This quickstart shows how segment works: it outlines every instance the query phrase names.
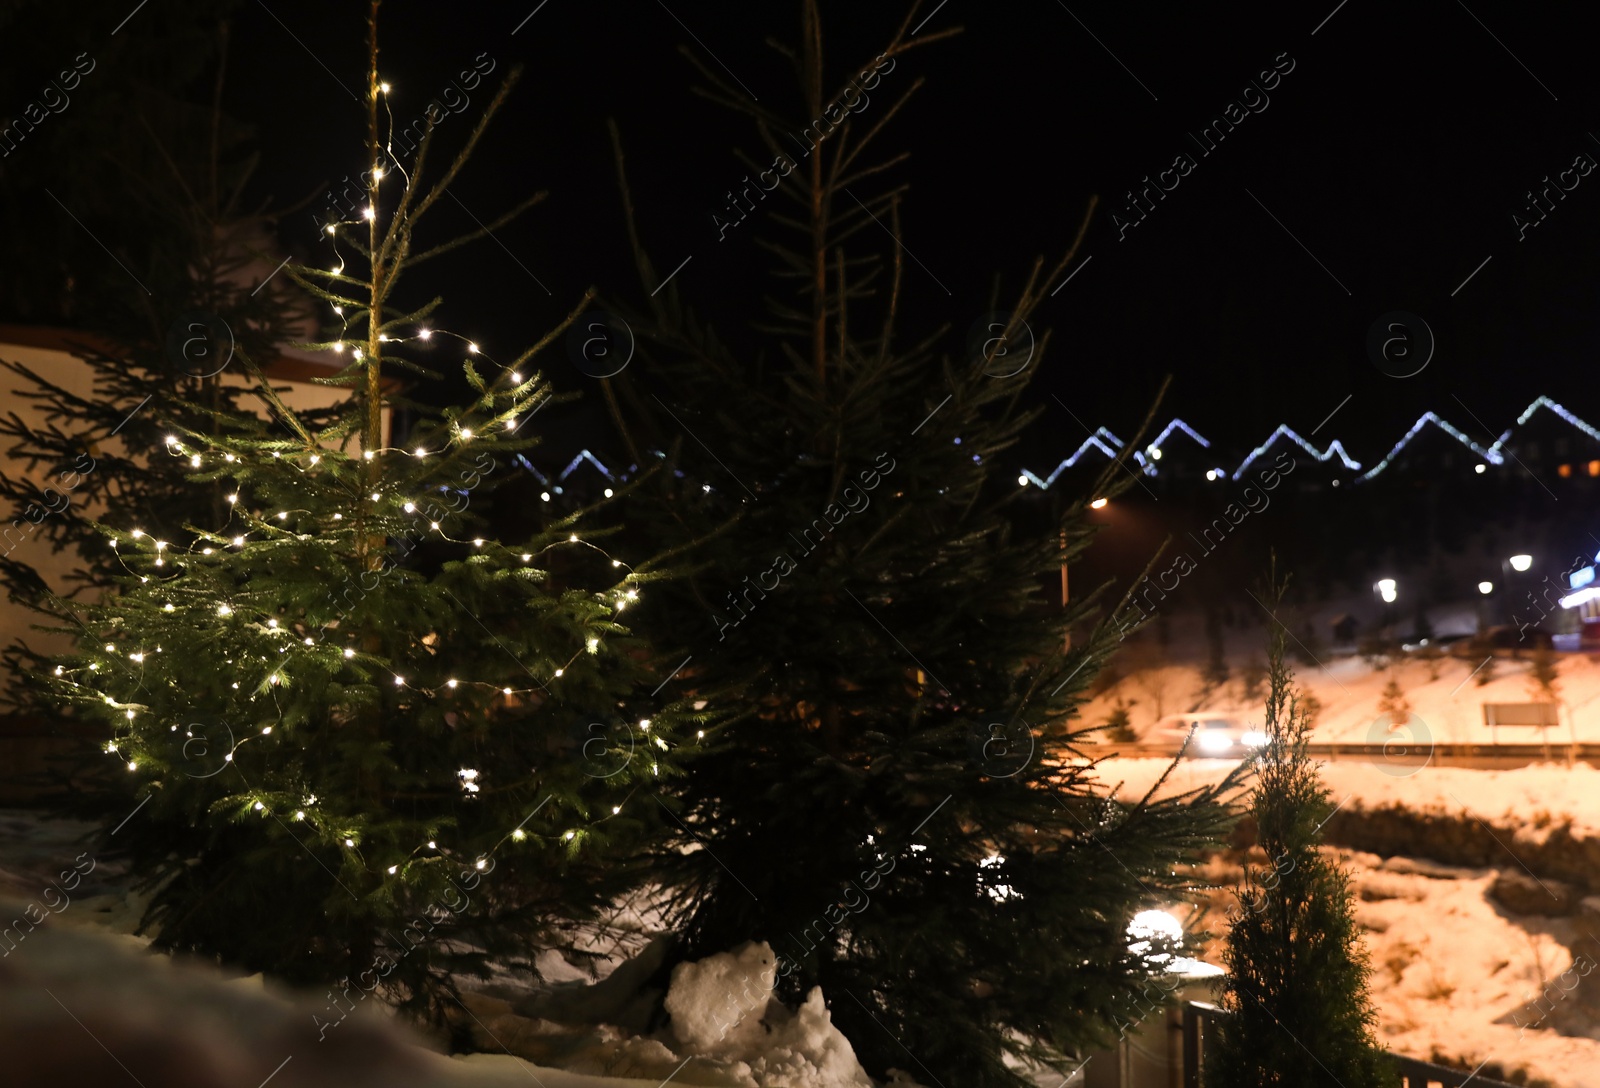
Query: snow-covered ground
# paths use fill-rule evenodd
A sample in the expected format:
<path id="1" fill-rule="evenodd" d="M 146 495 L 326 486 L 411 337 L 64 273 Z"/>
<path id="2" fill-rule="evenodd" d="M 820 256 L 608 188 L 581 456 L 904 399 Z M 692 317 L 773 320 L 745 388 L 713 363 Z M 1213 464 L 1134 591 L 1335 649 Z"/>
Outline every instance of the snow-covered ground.
<path id="1" fill-rule="evenodd" d="M 1501 726 L 1497 734 L 1483 723 L 1482 704 L 1546 701 L 1530 689 L 1530 661 L 1496 657 L 1491 666 L 1479 670 L 1483 658 L 1446 657 L 1432 664 L 1410 655 L 1397 655 L 1391 668 L 1373 669 L 1362 657 L 1321 655 L 1322 666 L 1294 663 L 1295 682 L 1321 703 L 1312 734 L 1313 741 L 1383 743 L 1393 738 L 1378 708 L 1384 686 L 1393 676 L 1421 724 L 1416 733 L 1418 740 L 1452 743 L 1600 742 L 1600 662 L 1585 654 L 1555 654 L 1562 725 L 1543 734 L 1540 729 Z M 1161 715 L 1204 710 L 1225 711 L 1260 720 L 1262 702 L 1245 698 L 1241 676 L 1244 664 L 1252 660 L 1236 637 L 1231 680 L 1206 698 L 1199 666 L 1193 662 L 1160 664 L 1154 654 L 1129 652 L 1118 664 L 1125 674 L 1117 684 L 1085 705 L 1082 720 L 1089 725 L 1103 724 L 1118 700 L 1131 701 L 1130 718 L 1135 732 L 1142 736 Z M 1486 684 L 1477 683 L 1486 672 L 1494 677 Z M 1430 667 L 1438 669 L 1438 679 L 1430 679 Z"/>
<path id="2" fill-rule="evenodd" d="M 1348 811 L 1394 807 L 1447 818 L 1477 819 L 1499 828 L 1513 828 L 1518 841 L 1541 842 L 1557 827 L 1568 827 L 1575 838 L 1600 838 L 1600 771 L 1582 762 L 1571 767 L 1552 763 L 1496 771 L 1390 764 L 1375 756 L 1372 760 L 1319 762 L 1321 776 L 1335 802 Z M 1109 788 L 1118 787 L 1121 798 L 1137 798 L 1150 788 L 1173 764 L 1168 758 L 1117 758 L 1100 761 L 1094 773 Z M 1213 759 L 1184 759 L 1177 764 L 1159 796 L 1220 782 L 1237 766 L 1236 761 Z"/>
<path id="3" fill-rule="evenodd" d="M 293 993 L 256 975 L 240 979 L 148 954 L 148 940 L 132 935 L 143 905 L 125 869 L 83 847 L 91 825 L 0 810 L 0 1067 L 3 1083 L 111 1083 L 117 1063 L 138 1066 L 141 1082 L 176 1088 L 209 1088 L 256 1082 L 293 1063 L 292 1084 L 333 1088 L 403 1084 L 411 1088 L 504 1088 L 532 1081 L 543 1088 L 652 1088 L 664 1082 L 735 1088 L 872 1088 L 849 1043 L 833 1026 L 820 987 L 795 1011 L 772 999 L 777 956 L 763 943 L 676 967 L 665 997 L 668 1026 L 647 1032 L 636 1007 L 654 1001 L 638 987 L 659 962 L 659 944 L 629 942 L 604 968 L 599 984 L 551 953 L 540 962 L 547 981 L 539 990 L 511 977 L 465 981 L 460 1025 L 483 1053 L 445 1057 L 441 1040 L 426 1038 L 361 1002 L 331 1026 L 325 997 Z"/>
<path id="4" fill-rule="evenodd" d="M 1587 932 L 1599 921 L 1593 916 L 1558 918 L 1512 914 L 1493 899 L 1489 889 L 1498 877 L 1497 870 L 1455 868 L 1349 851 L 1336 851 L 1359 896 L 1356 914 L 1370 958 L 1372 995 L 1379 1014 L 1378 1033 L 1384 1046 L 1394 1052 L 1472 1069 L 1488 1061 L 1484 1073 L 1499 1078 L 1521 1074 L 1566 1088 L 1600 1088 L 1600 1011 L 1586 981 L 1600 952 Z M 1231 887 L 1241 874 L 1219 857 L 1207 875 Z M 1210 904 L 1223 911 L 1233 903 L 1231 893 L 1221 889 Z"/>

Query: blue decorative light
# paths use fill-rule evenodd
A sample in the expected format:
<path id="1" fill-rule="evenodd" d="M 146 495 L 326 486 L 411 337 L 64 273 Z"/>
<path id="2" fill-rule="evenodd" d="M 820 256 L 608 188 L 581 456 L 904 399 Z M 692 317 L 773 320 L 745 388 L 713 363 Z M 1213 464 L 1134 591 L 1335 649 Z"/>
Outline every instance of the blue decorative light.
<path id="1" fill-rule="evenodd" d="M 1475 443 L 1463 433 L 1439 417 L 1435 412 L 1425 412 L 1382 461 L 1358 479 L 1361 483 L 1373 478 L 1391 463 L 1395 457 L 1427 424 L 1432 423 L 1464 445 L 1480 457 L 1492 464 L 1499 465 L 1503 463 L 1503 458 L 1497 449 L 1485 449 Z"/>
<path id="2" fill-rule="evenodd" d="M 1325 462 L 1335 456 L 1339 457 L 1345 468 L 1353 471 L 1361 467 L 1360 463 L 1353 460 L 1337 440 L 1332 441 L 1324 451 L 1320 451 L 1290 428 L 1281 424 L 1264 443 L 1251 452 L 1231 476 L 1234 481 L 1238 481 L 1254 461 L 1267 452 L 1280 437 L 1287 437 L 1320 462 Z"/>
<path id="3" fill-rule="evenodd" d="M 1092 435 L 1069 457 L 1061 462 L 1047 478 L 1042 479 L 1029 470 L 1023 468 L 1021 475 L 1025 476 L 1035 485 L 1043 489 L 1048 489 L 1064 470 L 1074 466 L 1087 450 L 1093 447 L 1104 453 L 1108 459 L 1115 459 L 1118 453 L 1101 440 L 1101 434 L 1111 440 L 1119 449 L 1123 443 L 1105 428 L 1101 427 Z"/>
<path id="4" fill-rule="evenodd" d="M 1545 408 L 1553 412 L 1566 422 L 1578 429 L 1591 438 L 1600 441 L 1600 431 L 1546 396 L 1539 396 L 1516 419 L 1517 426 L 1525 425 L 1538 409 Z M 1504 444 L 1511 435 L 1513 430 L 1509 429 L 1489 448 L 1492 453 L 1499 454 Z"/>

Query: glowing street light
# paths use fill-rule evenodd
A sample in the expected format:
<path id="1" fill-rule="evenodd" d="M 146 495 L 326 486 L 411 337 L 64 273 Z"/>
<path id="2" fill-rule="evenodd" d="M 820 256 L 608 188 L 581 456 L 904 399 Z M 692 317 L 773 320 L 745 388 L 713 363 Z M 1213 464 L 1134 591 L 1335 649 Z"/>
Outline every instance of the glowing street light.
<path id="1" fill-rule="evenodd" d="M 1526 554 L 1520 554 L 1509 557 L 1509 562 L 1512 568 L 1519 572 L 1527 572 L 1531 567 L 1533 560 L 1531 556 Z"/>
<path id="2" fill-rule="evenodd" d="M 1488 595 L 1493 592 L 1494 587 L 1493 583 L 1489 581 L 1479 581 L 1478 586 L 1479 592 L 1484 595 Z"/>
<path id="3" fill-rule="evenodd" d="M 1394 603 L 1397 598 L 1397 587 L 1395 579 L 1386 578 L 1377 582 L 1375 588 L 1385 603 Z"/>

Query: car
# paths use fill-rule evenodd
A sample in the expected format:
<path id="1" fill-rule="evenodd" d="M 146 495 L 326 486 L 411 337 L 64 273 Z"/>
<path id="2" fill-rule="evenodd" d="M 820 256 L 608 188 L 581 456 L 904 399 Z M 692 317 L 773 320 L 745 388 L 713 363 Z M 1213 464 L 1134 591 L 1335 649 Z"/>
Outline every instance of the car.
<path id="1" fill-rule="evenodd" d="M 1218 758 L 1241 757 L 1266 744 L 1267 737 L 1260 727 L 1233 712 L 1200 711 L 1164 717 L 1155 724 L 1148 738 L 1153 743 L 1170 743 L 1177 748 L 1188 742 L 1185 754 L 1197 758 Z"/>

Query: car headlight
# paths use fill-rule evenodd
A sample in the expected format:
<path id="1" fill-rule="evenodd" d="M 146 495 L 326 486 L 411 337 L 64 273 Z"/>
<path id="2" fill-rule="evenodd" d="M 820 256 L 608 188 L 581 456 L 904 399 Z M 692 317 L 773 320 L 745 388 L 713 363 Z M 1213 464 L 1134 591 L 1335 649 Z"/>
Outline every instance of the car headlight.
<path id="1" fill-rule="evenodd" d="M 1267 744 L 1269 738 L 1265 732 L 1256 731 L 1244 732 L 1241 738 L 1241 743 L 1246 746 L 1254 748 L 1263 746 Z"/>
<path id="2" fill-rule="evenodd" d="M 1233 740 L 1228 734 L 1221 732 L 1200 732 L 1197 737 L 1198 745 L 1202 750 L 1212 752 L 1226 751 L 1233 746 Z"/>

